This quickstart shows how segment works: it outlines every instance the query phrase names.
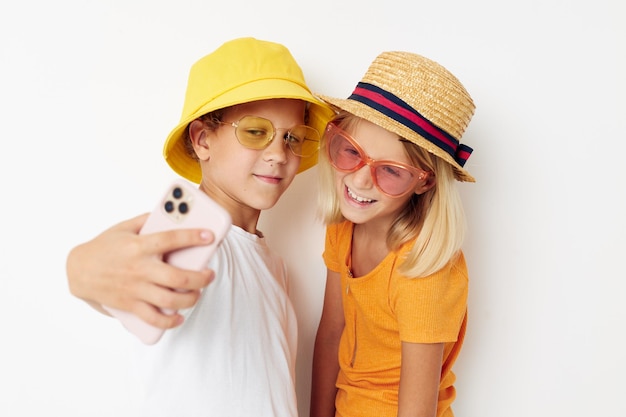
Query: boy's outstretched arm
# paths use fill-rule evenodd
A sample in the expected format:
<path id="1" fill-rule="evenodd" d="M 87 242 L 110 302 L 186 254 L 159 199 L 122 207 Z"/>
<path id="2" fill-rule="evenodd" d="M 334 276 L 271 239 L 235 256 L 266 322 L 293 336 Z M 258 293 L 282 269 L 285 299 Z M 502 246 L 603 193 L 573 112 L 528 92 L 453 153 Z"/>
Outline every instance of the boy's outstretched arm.
<path id="1" fill-rule="evenodd" d="M 101 307 L 104 305 L 121 310 L 132 312 L 151 325 L 162 328 L 172 328 L 182 323 L 182 315 L 168 315 L 161 312 L 159 308 L 175 310 L 191 307 L 197 302 L 201 289 L 210 283 L 214 276 L 212 270 L 195 271 L 179 269 L 162 261 L 163 254 L 186 247 L 209 244 L 213 241 L 213 235 L 210 231 L 197 229 L 177 230 L 142 235 L 138 234 L 149 215 L 145 214 L 122 222 L 108 229 L 93 239 L 75 247 L 69 252 L 66 263 L 66 270 L 70 293 L 85 301 L 103 314 L 109 314 Z M 186 292 L 172 291 L 170 288 L 190 290 Z"/>

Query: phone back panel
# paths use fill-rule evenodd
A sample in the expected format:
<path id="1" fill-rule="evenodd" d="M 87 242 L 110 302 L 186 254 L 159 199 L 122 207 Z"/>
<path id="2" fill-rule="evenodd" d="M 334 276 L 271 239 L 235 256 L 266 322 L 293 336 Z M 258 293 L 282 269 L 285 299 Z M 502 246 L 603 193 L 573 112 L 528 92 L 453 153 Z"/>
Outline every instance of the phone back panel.
<path id="1" fill-rule="evenodd" d="M 164 255 L 164 261 L 181 269 L 200 270 L 206 268 L 212 256 L 231 226 L 231 217 L 227 211 L 194 185 L 183 180 L 175 180 L 170 185 L 142 228 L 139 234 L 146 234 L 176 229 L 193 228 L 210 229 L 215 235 L 215 241 L 210 245 L 190 247 L 174 251 Z M 103 306 L 107 311 L 121 322 L 127 330 L 134 334 L 145 344 L 154 344 L 160 339 L 165 330 L 150 325 L 131 313 Z M 170 311 L 163 311 L 169 314 L 175 313 Z"/>

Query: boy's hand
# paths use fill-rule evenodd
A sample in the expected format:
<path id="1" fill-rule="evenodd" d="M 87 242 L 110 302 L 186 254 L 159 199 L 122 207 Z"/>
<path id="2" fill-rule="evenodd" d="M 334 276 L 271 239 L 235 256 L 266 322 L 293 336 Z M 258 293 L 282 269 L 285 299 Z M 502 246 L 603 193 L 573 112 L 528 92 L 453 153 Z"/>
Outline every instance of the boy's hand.
<path id="1" fill-rule="evenodd" d="M 182 323 L 183 318 L 180 314 L 168 315 L 161 312 L 159 308 L 177 310 L 193 306 L 198 300 L 201 288 L 206 286 L 215 278 L 212 270 L 195 271 L 179 269 L 162 261 L 163 254 L 186 247 L 209 244 L 215 239 L 210 231 L 197 229 L 177 230 L 142 235 L 138 234 L 149 214 L 145 214 L 122 222 L 106 230 L 95 238 L 72 249 L 68 255 L 66 266 L 69 288 L 73 295 L 86 301 L 103 314 L 108 314 L 102 305 L 133 313 L 151 325 L 162 328 L 172 328 Z M 173 291 L 171 287 L 188 291 L 183 292 Z"/>

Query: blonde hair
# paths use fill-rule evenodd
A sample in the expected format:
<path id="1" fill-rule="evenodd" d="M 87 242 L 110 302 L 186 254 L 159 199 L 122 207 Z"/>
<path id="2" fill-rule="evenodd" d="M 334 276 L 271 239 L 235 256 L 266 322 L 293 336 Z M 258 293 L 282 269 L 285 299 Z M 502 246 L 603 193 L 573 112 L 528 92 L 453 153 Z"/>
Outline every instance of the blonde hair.
<path id="1" fill-rule="evenodd" d="M 413 195 L 400 215 L 393 223 L 387 235 L 386 244 L 390 251 L 396 251 L 411 240 L 414 244 L 399 267 L 399 271 L 408 277 L 422 277 L 427 276 L 443 268 L 460 251 L 466 230 L 465 217 L 452 166 L 448 163 L 407 140 L 402 140 L 408 155 L 414 165 L 423 169 L 433 172 L 435 183 L 431 189 L 420 195 Z M 328 160 L 326 152 L 326 140 L 324 136 L 321 146 L 319 166 L 318 170 L 320 183 L 318 198 L 318 215 L 326 225 L 346 221 L 340 210 L 340 198 L 335 187 L 334 170 Z M 349 131 L 361 119 L 349 113 L 342 112 L 333 120 L 343 129 Z"/>

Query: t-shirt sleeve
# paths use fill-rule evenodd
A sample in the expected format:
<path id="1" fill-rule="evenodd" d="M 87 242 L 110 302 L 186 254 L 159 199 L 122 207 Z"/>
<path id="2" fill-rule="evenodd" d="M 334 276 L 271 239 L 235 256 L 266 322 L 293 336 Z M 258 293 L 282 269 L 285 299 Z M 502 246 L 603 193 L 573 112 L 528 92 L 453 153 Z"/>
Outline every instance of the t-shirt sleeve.
<path id="1" fill-rule="evenodd" d="M 455 342 L 457 338 L 467 311 L 468 277 L 465 261 L 462 253 L 439 271 L 429 276 L 421 278 L 409 278 L 400 276 L 395 279 L 395 289 L 392 289 L 390 301 L 395 312 L 399 326 L 400 339 L 405 342 L 420 343 L 432 343 Z"/>
<path id="2" fill-rule="evenodd" d="M 326 229 L 325 246 L 323 254 L 323 259 L 327 268 L 332 271 L 338 272 L 340 271 L 339 252 L 338 243 L 339 245 L 339 225 L 333 224 L 334 225 L 329 225 Z"/>

